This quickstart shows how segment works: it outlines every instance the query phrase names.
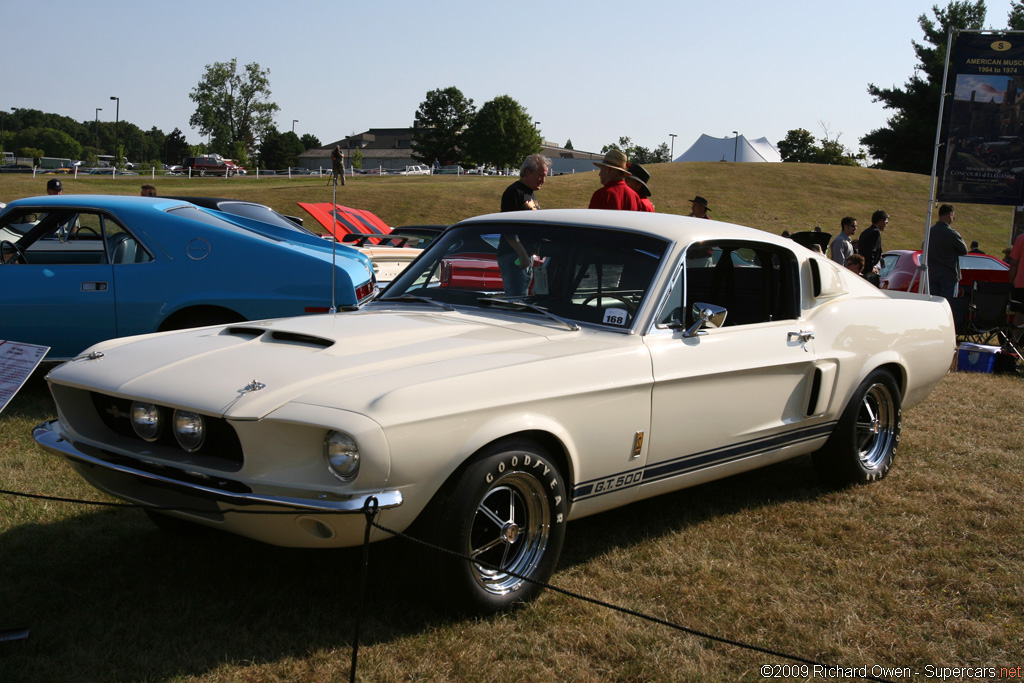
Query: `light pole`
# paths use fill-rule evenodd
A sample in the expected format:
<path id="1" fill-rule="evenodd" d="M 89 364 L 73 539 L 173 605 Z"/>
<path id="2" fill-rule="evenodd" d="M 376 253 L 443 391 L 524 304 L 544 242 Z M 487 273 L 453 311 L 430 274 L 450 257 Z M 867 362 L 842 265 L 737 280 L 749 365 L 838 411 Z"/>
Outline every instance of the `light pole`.
<path id="1" fill-rule="evenodd" d="M 114 164 L 115 168 L 120 166 L 118 143 L 119 106 L 119 97 L 111 96 L 110 100 L 116 101 L 115 127 L 114 148 L 115 163 Z"/>
<path id="2" fill-rule="evenodd" d="M 674 141 L 677 136 L 676 134 L 669 134 L 670 138 L 672 138 L 671 142 L 670 161 L 674 161 Z"/>
<path id="3" fill-rule="evenodd" d="M 96 153 L 99 154 L 98 139 L 98 114 L 103 108 L 95 108 L 95 141 Z"/>
<path id="4" fill-rule="evenodd" d="M 294 119 L 293 119 L 292 122 L 292 131 L 294 134 L 294 130 L 295 124 L 300 120 Z"/>
<path id="5" fill-rule="evenodd" d="M 734 150 L 734 162 L 738 161 L 737 160 L 738 154 L 738 131 L 732 131 L 735 137 Z"/>

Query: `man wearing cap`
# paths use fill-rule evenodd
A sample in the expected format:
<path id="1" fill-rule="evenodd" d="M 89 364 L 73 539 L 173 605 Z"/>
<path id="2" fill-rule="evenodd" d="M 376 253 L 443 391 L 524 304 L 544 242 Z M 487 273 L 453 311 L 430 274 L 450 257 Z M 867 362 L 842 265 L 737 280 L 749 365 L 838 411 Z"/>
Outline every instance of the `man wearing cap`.
<path id="1" fill-rule="evenodd" d="M 700 196 L 696 196 L 691 201 L 691 212 L 688 216 L 707 219 L 711 220 L 708 214 L 709 210 L 708 201 L 704 198 Z"/>
<path id="2" fill-rule="evenodd" d="M 62 194 L 62 183 L 60 179 L 52 178 L 47 181 L 46 187 L 48 195 L 58 195 Z"/>
<path id="3" fill-rule="evenodd" d="M 654 206 L 650 199 L 652 194 L 647 184 L 650 179 L 650 174 L 639 164 L 634 163 L 628 165 L 630 176 L 626 178 L 626 184 L 640 196 L 640 211 L 651 212 L 655 212 Z"/>
<path id="4" fill-rule="evenodd" d="M 593 193 L 588 208 L 593 209 L 628 210 L 640 211 L 640 196 L 624 182 L 630 174 L 625 154 L 619 150 L 613 149 L 606 153 L 602 161 L 593 163 L 599 168 L 599 177 L 602 187 Z"/>

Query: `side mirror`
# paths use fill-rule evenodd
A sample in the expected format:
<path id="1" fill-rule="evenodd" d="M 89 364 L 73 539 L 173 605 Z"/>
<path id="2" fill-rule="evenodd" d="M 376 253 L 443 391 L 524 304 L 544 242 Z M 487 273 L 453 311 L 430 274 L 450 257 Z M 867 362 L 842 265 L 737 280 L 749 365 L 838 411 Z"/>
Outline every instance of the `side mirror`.
<path id="1" fill-rule="evenodd" d="M 692 316 L 695 321 L 693 325 L 683 333 L 683 338 L 689 338 L 708 334 L 704 328 L 719 328 L 723 326 L 727 315 L 727 310 L 723 307 L 708 303 L 694 302 L 692 309 Z"/>

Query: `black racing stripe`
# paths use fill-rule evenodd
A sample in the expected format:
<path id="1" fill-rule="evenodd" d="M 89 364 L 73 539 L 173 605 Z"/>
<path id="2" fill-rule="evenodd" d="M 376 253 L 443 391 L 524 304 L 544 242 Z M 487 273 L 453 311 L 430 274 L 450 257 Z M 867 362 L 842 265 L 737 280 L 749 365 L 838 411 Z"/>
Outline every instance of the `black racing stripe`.
<path id="1" fill-rule="evenodd" d="M 628 484 L 610 488 L 595 493 L 595 488 L 599 483 L 624 477 L 637 471 L 635 468 L 578 484 L 573 491 L 574 501 L 635 487 L 643 483 L 650 483 L 687 473 L 759 455 L 826 436 L 834 430 L 836 420 L 811 427 L 806 427 L 782 434 L 759 438 L 727 447 L 690 454 L 650 467 L 643 468 L 641 476 Z"/>

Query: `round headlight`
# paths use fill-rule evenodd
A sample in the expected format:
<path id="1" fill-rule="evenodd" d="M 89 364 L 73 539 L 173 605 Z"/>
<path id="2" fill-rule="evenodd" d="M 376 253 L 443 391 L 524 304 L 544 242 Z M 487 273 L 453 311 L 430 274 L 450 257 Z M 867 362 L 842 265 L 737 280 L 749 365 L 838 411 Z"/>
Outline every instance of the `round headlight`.
<path id="1" fill-rule="evenodd" d="M 155 404 L 135 401 L 131 404 L 131 421 L 134 432 L 142 439 L 148 442 L 154 442 L 160 437 L 163 427 L 162 417 L 159 409 Z"/>
<path id="2" fill-rule="evenodd" d="M 173 431 L 179 446 L 188 452 L 194 452 L 201 448 L 205 439 L 205 426 L 203 417 L 198 413 L 182 410 L 175 410 L 173 416 Z"/>
<path id="3" fill-rule="evenodd" d="M 324 453 L 329 469 L 334 476 L 343 481 L 351 481 L 356 475 L 359 469 L 360 457 L 355 441 L 349 435 L 335 431 L 330 431 L 325 439 L 324 448 Z"/>

